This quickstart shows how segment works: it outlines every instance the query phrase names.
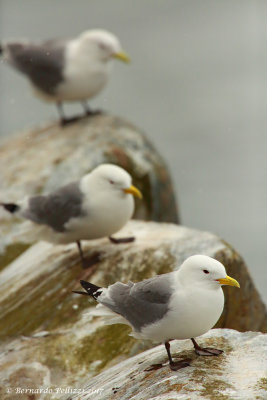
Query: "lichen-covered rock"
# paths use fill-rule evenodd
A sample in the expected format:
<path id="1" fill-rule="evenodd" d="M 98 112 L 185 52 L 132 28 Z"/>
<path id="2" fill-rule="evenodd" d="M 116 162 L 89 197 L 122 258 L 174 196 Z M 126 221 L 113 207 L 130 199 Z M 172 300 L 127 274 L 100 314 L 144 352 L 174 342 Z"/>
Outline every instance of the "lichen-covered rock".
<path id="1" fill-rule="evenodd" d="M 250 400 L 254 399 L 265 400 L 267 391 L 267 375 L 266 371 L 267 357 L 267 335 L 252 332 L 242 333 L 233 330 L 223 329 L 214 329 L 203 336 L 198 342 L 223 349 L 224 353 L 217 357 L 200 357 L 194 354 L 190 340 L 172 342 L 171 346 L 177 357 L 193 359 L 191 366 L 175 372 L 170 370 L 165 349 L 163 345 L 154 348 L 127 360 L 103 372 L 95 377 L 73 387 L 73 393 L 62 396 L 61 400 L 88 400 L 93 398 L 97 400 L 142 400 L 146 399 L 161 400 L 197 400 L 201 399 L 218 400 Z M 167 362 L 162 369 L 151 371 L 145 371 L 152 365 L 163 361 Z M 80 393 L 75 395 L 75 388 L 79 389 Z"/>
<path id="2" fill-rule="evenodd" d="M 106 239 L 84 242 L 85 255 L 89 255 L 96 251 L 102 251 L 102 261 L 91 270 L 82 270 L 76 246 L 72 244 L 65 246 L 54 246 L 48 243 L 40 242 L 32 246 L 13 262 L 0 272 L 0 339 L 4 343 L 0 348 L 0 372 L 0 380 L 3 392 L 7 386 L 20 385 L 22 367 L 28 377 L 28 387 L 31 381 L 33 362 L 40 370 L 39 376 L 53 388 L 60 386 L 73 386 L 82 378 L 92 376 L 110 366 L 151 346 L 128 336 L 130 328 L 122 325 L 106 326 L 97 317 L 90 321 L 84 316 L 85 308 L 96 305 L 86 297 L 73 294 L 72 290 L 80 289 L 79 279 L 89 280 L 96 284 L 105 286 L 119 280 L 125 282 L 129 280 L 137 281 L 176 269 L 189 255 L 202 253 L 220 259 L 225 265 L 228 273 L 240 282 L 241 289 L 225 287 L 226 307 L 218 326 L 245 330 L 259 330 L 266 331 L 266 311 L 242 258 L 227 244 L 211 233 L 203 232 L 172 224 L 161 224 L 152 222 L 132 221 L 117 235 L 134 235 L 137 239 L 133 243 L 114 245 Z M 49 396 L 41 399 L 51 400 Z M 5 397 L 13 400 L 15 397 Z"/>

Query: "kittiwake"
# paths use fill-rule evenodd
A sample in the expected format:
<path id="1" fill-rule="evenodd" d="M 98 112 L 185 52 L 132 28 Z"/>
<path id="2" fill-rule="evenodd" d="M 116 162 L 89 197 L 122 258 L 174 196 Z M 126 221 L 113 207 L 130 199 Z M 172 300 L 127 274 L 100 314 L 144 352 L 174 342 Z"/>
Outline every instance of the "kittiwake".
<path id="1" fill-rule="evenodd" d="M 119 282 L 111 285 L 107 288 L 102 288 L 85 281 L 79 281 L 86 291 L 73 291 L 76 293 L 89 295 L 99 303 L 95 309 L 88 314 L 104 317 L 106 324 L 122 323 L 130 325 L 133 331 L 131 335 L 139 339 L 147 339 L 165 344 L 171 370 L 176 370 L 188 366 L 192 359 L 172 360 L 169 341 L 176 339 L 180 340 L 191 339 L 197 355 L 214 356 L 221 354 L 222 350 L 207 347 L 203 348 L 198 345 L 195 338 L 204 334 L 214 326 L 222 313 L 224 306 L 224 295 L 221 285 L 227 285 L 240 287 L 238 282 L 226 274 L 225 268 L 219 261 L 204 255 L 195 255 L 186 259 L 177 271 L 164 274 L 136 283 L 130 282 L 126 284 Z M 157 368 L 163 366 L 156 364 Z"/>
<path id="2" fill-rule="evenodd" d="M 113 59 L 115 58 L 128 63 L 130 59 L 122 49 L 119 39 L 111 33 L 104 30 L 89 30 L 82 33 L 78 37 L 68 40 L 53 39 L 45 41 L 38 44 L 31 41 L 21 40 L 17 41 L 3 42 L 0 47 L 0 53 L 2 53 L 5 61 L 28 78 L 33 87 L 35 94 L 42 99 L 47 101 L 56 102 L 60 116 L 62 125 L 66 123 L 77 119 L 77 117 L 66 119 L 63 112 L 62 103 L 67 101 L 69 102 L 78 101 L 82 103 L 86 115 L 92 114 L 86 103 L 87 100 L 97 95 L 105 86 L 109 77 Z"/>
<path id="3" fill-rule="evenodd" d="M 128 238 L 116 239 L 111 236 L 122 228 L 132 216 L 134 211 L 134 202 L 133 195 L 142 198 L 141 192 L 132 184 L 132 178 L 125 170 L 118 166 L 110 164 L 102 164 L 83 177 L 78 181 L 70 183 L 58 189 L 50 194 L 27 197 L 16 203 L 8 203 L 0 202 L 4 209 L 17 216 L 31 221 L 32 228 L 36 239 L 43 240 L 57 244 L 64 244 L 76 241 L 84 267 L 85 263 L 80 241 L 109 237 L 113 243 L 119 243 L 133 241 L 134 237 Z M 40 228 L 35 230 L 36 226 Z"/>

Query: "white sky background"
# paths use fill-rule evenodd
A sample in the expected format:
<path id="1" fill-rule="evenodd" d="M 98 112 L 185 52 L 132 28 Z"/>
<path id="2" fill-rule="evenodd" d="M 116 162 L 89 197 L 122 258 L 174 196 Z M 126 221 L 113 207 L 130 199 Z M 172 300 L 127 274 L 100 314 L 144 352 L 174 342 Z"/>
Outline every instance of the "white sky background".
<path id="1" fill-rule="evenodd" d="M 0 0 L 0 38 L 7 39 L 24 37 L 34 39 L 73 36 L 86 29 L 98 27 L 107 29 L 118 35 L 125 49 L 133 60 L 129 66 L 116 63 L 110 85 L 91 104 L 126 118 L 145 131 L 148 136 L 168 162 L 177 192 L 182 222 L 185 225 L 214 232 L 233 245 L 243 256 L 258 287 L 267 301 L 267 259 L 266 255 L 267 229 L 267 6 L 266 0 L 182 0 L 94 0 L 88 1 L 56 0 Z M 6 66 L 0 64 L 0 136 L 11 135 L 17 131 L 57 117 L 55 108 L 33 97 L 25 79 Z M 78 105 L 65 108 L 69 114 L 81 109 Z"/>

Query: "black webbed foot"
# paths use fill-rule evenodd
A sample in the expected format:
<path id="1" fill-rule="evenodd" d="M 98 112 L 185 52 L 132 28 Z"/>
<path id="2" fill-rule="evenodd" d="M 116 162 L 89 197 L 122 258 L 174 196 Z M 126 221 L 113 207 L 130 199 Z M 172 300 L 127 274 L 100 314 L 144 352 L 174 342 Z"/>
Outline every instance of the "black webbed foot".
<path id="1" fill-rule="evenodd" d="M 181 359 L 183 360 L 175 361 L 170 362 L 170 369 L 174 371 L 176 371 L 183 368 L 190 366 L 190 364 L 192 360 L 190 359 Z"/>
<path id="2" fill-rule="evenodd" d="M 190 366 L 190 364 L 192 360 L 190 359 L 184 359 L 176 361 L 173 361 L 170 351 L 170 346 L 169 342 L 165 342 L 165 346 L 168 356 L 170 369 L 174 371 L 176 371 L 180 369 L 184 368 L 188 366 Z"/>
<path id="3" fill-rule="evenodd" d="M 81 119 L 84 116 L 73 116 L 75 117 L 65 118 L 65 117 L 60 120 L 60 125 L 63 127 L 70 124 L 75 122 Z"/>
<path id="4" fill-rule="evenodd" d="M 208 348 L 205 348 L 195 349 L 195 353 L 201 356 L 217 356 L 223 353 L 223 351 L 218 349 L 212 348 L 206 347 Z"/>
<path id="5" fill-rule="evenodd" d="M 86 101 L 82 101 L 81 103 L 84 110 L 84 117 L 90 116 L 94 116 L 103 114 L 103 111 L 99 109 L 95 110 L 91 110 L 89 106 L 87 105 Z"/>
<path id="6" fill-rule="evenodd" d="M 130 243 L 134 241 L 135 241 L 135 237 L 117 238 L 119 239 L 117 239 L 115 238 L 110 236 L 109 239 L 112 243 L 117 244 L 126 243 Z"/>
<path id="7" fill-rule="evenodd" d="M 223 350 L 215 349 L 216 348 L 212 348 L 206 347 L 208 348 L 203 348 L 199 346 L 194 338 L 191 338 L 192 341 L 194 346 L 195 352 L 197 355 L 204 356 L 217 356 L 223 353 Z"/>
<path id="8" fill-rule="evenodd" d="M 100 262 L 101 258 L 101 254 L 100 252 L 96 252 L 94 253 L 89 257 L 85 257 L 83 253 L 81 242 L 82 241 L 76 241 L 79 252 L 80 257 L 83 269 L 87 269 Z"/>
<path id="9" fill-rule="evenodd" d="M 95 110 L 88 109 L 87 111 L 86 109 L 85 115 L 88 116 L 93 116 L 102 115 L 103 113 L 103 111 L 99 109 Z"/>

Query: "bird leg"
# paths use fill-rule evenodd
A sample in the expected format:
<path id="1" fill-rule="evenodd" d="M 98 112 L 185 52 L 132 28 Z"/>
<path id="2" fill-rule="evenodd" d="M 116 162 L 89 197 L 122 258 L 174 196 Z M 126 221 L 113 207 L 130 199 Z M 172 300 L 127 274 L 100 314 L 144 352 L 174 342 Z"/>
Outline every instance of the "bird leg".
<path id="1" fill-rule="evenodd" d="M 195 349 L 195 353 L 198 355 L 209 356 L 217 356 L 224 352 L 221 350 L 213 348 L 208 348 L 210 347 L 204 348 L 200 347 L 197 343 L 194 338 L 191 338 L 191 340 L 193 343 Z"/>
<path id="2" fill-rule="evenodd" d="M 92 256 L 86 259 L 85 259 L 80 241 L 75 242 L 77 243 L 78 248 L 82 264 L 82 268 L 85 269 L 87 269 L 91 267 L 97 263 L 101 260 L 101 253 L 99 252 L 94 253 Z"/>
<path id="3" fill-rule="evenodd" d="M 80 119 L 80 117 L 79 116 L 68 118 L 66 118 L 63 111 L 63 107 L 61 102 L 58 102 L 56 103 L 60 118 L 60 122 L 61 126 L 65 126 L 70 123 L 74 122 Z"/>
<path id="4" fill-rule="evenodd" d="M 100 110 L 94 110 L 94 111 L 90 109 L 85 101 L 81 102 L 81 103 L 85 113 L 85 117 L 88 116 L 93 116 L 97 115 L 102 114 L 102 111 Z"/>
<path id="5" fill-rule="evenodd" d="M 129 243 L 134 241 L 135 239 L 135 237 L 117 238 L 119 239 L 117 239 L 111 236 L 109 236 L 109 240 L 113 243 L 116 244 L 125 243 Z"/>
<path id="6" fill-rule="evenodd" d="M 190 366 L 191 359 L 185 359 L 177 361 L 174 362 L 171 355 L 170 350 L 170 346 L 169 342 L 165 342 L 165 347 L 168 355 L 169 361 L 170 369 L 175 371 L 186 367 L 189 366 Z"/>

